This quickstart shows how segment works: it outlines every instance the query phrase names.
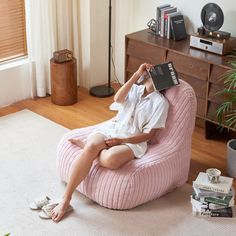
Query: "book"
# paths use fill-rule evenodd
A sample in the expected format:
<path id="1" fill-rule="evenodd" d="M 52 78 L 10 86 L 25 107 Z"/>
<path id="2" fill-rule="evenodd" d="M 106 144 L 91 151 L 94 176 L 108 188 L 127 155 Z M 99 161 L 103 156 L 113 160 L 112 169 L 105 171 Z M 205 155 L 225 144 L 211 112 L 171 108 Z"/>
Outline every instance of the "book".
<path id="1" fill-rule="evenodd" d="M 164 16 L 164 20 L 163 31 L 164 31 L 163 36 L 166 37 L 167 37 L 168 29 L 168 19 L 169 21 L 168 15 L 172 13 L 176 13 L 177 12 L 177 8 L 176 7 L 172 7 L 167 9 L 163 12 Z"/>
<path id="2" fill-rule="evenodd" d="M 232 206 L 230 205 L 234 205 L 234 197 L 232 196 L 226 196 L 224 197 L 206 197 L 203 199 L 207 202 L 220 205 L 227 207 Z"/>
<path id="3" fill-rule="evenodd" d="M 182 14 L 178 14 L 178 15 L 171 17 L 170 21 L 170 25 L 173 37 L 173 39 L 177 41 L 178 40 L 186 39 L 187 37 L 185 25 L 184 20 L 184 18 Z"/>
<path id="4" fill-rule="evenodd" d="M 233 180 L 233 178 L 224 176 L 220 176 L 219 181 L 219 183 L 211 183 L 208 179 L 207 173 L 203 172 L 200 172 L 197 177 L 195 181 L 193 181 L 193 186 L 197 188 L 208 190 L 216 192 L 228 194 L 232 186 Z"/>
<path id="5" fill-rule="evenodd" d="M 198 188 L 197 189 L 194 185 L 193 187 L 194 191 L 198 198 L 199 197 L 219 197 L 223 196 L 221 197 L 226 196 L 235 196 L 235 191 L 233 187 L 231 187 L 231 188 L 228 194 L 227 194 L 216 192 L 211 191 Z"/>
<path id="6" fill-rule="evenodd" d="M 192 212 L 193 215 L 196 216 L 209 216 L 211 215 L 211 211 L 213 210 L 225 208 L 222 206 L 218 206 L 214 204 L 202 202 L 195 200 L 191 195 Z"/>
<path id="7" fill-rule="evenodd" d="M 191 201 L 190 201 L 192 205 L 193 208 L 194 206 L 195 210 L 195 211 L 199 211 L 210 210 L 210 211 L 216 209 L 222 209 L 226 207 L 224 206 L 212 203 L 206 202 L 202 202 L 198 200 L 194 199 L 193 195 L 192 197 L 191 195 Z M 229 206 L 233 206 L 231 203 Z"/>
<path id="8" fill-rule="evenodd" d="M 211 213 L 211 217 L 236 217 L 236 208 L 235 206 L 231 206 L 233 207 L 230 207 L 222 209 L 212 210 Z"/>
<path id="9" fill-rule="evenodd" d="M 154 66 L 153 69 L 152 69 L 148 71 L 153 83 L 154 89 L 157 91 L 161 91 L 165 89 L 167 89 L 180 83 L 178 79 L 178 75 L 176 71 L 172 62 L 166 62 L 168 63 L 159 64 Z"/>
<path id="10" fill-rule="evenodd" d="M 202 202 L 198 200 L 194 199 L 193 195 L 191 195 L 191 199 L 190 201 L 192 205 L 192 214 L 195 216 L 211 216 L 211 214 L 213 211 L 222 210 L 226 208 L 225 206 L 212 203 L 208 202 Z M 234 205 L 235 204 L 231 201 L 228 207 L 233 207 Z"/>
<path id="11" fill-rule="evenodd" d="M 167 12 L 172 10 L 174 8 L 171 6 L 169 7 L 168 7 L 161 9 L 161 15 L 160 24 L 161 22 L 160 27 L 160 36 L 163 37 L 164 37 L 164 33 L 165 29 L 164 30 L 165 24 L 164 26 L 165 20 L 165 15 Z"/>
<path id="12" fill-rule="evenodd" d="M 171 29 L 170 24 L 170 19 L 174 16 L 181 14 L 181 13 L 177 11 L 178 12 L 175 12 L 167 14 L 167 39 L 169 39 L 173 38 Z"/>
<path id="13" fill-rule="evenodd" d="M 234 205 L 234 196 L 227 196 L 229 195 L 221 196 L 214 196 L 216 197 L 211 196 L 199 197 L 195 194 L 195 191 L 192 195 L 192 197 L 196 200 L 200 201 L 201 202 L 206 202 L 215 204 L 223 206 L 228 207 L 232 205 Z"/>
<path id="14" fill-rule="evenodd" d="M 165 8 L 170 7 L 170 4 L 165 4 L 158 6 L 156 10 L 156 35 L 160 35 L 161 21 L 161 10 Z"/>

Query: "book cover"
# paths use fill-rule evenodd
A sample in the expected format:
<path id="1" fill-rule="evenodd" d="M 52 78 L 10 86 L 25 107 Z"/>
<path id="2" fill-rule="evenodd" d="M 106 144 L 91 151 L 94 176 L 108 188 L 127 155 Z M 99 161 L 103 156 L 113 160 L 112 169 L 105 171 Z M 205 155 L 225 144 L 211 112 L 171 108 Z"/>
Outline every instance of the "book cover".
<path id="1" fill-rule="evenodd" d="M 176 71 L 172 62 L 166 62 L 168 63 L 159 64 L 154 66 L 154 68 L 149 71 L 149 76 L 151 77 L 153 84 L 155 90 L 160 91 L 167 89 L 171 87 L 179 84 L 178 75 Z"/>
<path id="2" fill-rule="evenodd" d="M 161 10 L 165 8 L 170 7 L 170 4 L 165 4 L 158 6 L 156 10 L 156 35 L 160 35 L 161 18 Z"/>
<path id="3" fill-rule="evenodd" d="M 180 15 L 173 16 L 170 20 L 170 24 L 173 37 L 173 39 L 177 41 L 178 40 L 186 39 L 187 37 L 185 25 L 184 20 L 184 18 L 182 14 L 178 14 Z"/>
<path id="4" fill-rule="evenodd" d="M 197 177 L 195 181 L 193 181 L 193 186 L 197 188 L 208 190 L 212 191 L 217 192 L 228 194 L 232 186 L 233 178 L 224 176 L 220 176 L 219 181 L 219 183 L 211 183 L 208 179 L 208 177 L 206 173 L 204 172 L 200 172 Z"/>

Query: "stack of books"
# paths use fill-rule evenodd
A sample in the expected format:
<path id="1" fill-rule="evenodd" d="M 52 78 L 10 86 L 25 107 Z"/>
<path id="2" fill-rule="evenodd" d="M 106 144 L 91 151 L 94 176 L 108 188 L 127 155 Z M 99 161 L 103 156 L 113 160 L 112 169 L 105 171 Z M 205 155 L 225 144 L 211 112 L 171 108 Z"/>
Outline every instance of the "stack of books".
<path id="1" fill-rule="evenodd" d="M 158 35 L 162 37 L 165 37 L 169 39 L 172 38 L 175 40 L 179 40 L 184 39 L 187 37 L 183 15 L 177 10 L 177 7 L 172 6 L 169 4 L 163 4 L 165 5 L 158 6 L 156 10 L 156 35 Z"/>
<path id="2" fill-rule="evenodd" d="M 234 189 L 232 185 L 233 181 L 233 178 L 222 176 L 219 177 L 219 183 L 211 183 L 208 178 L 207 173 L 200 172 L 198 176 L 194 182 L 193 180 L 193 192 L 191 196 L 192 212 L 194 216 L 227 216 L 227 211 L 229 211 L 228 217 L 233 217 L 230 214 L 234 205 L 234 199 L 235 193 Z"/>

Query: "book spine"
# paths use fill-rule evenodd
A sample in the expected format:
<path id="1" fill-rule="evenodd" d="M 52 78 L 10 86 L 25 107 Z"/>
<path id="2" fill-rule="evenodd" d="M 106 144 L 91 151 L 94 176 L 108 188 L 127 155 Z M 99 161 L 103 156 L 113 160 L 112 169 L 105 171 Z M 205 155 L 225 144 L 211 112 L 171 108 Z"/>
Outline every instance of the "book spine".
<path id="1" fill-rule="evenodd" d="M 200 189 L 193 186 L 194 191 L 197 196 L 197 197 L 201 198 L 199 197 L 211 197 L 215 198 L 224 197 L 228 196 L 226 197 L 231 197 L 233 198 L 235 194 L 234 190 L 232 187 L 229 192 L 230 193 L 225 194 L 223 193 L 215 192 L 207 190 Z"/>
<path id="2" fill-rule="evenodd" d="M 197 188 L 203 189 L 216 192 L 228 194 L 228 190 L 219 188 L 216 186 L 215 187 L 203 185 L 202 184 L 194 183 L 194 186 Z"/>
<path id="3" fill-rule="evenodd" d="M 171 23 L 170 25 L 172 16 L 171 14 L 169 15 L 168 13 L 167 26 L 167 39 L 169 39 L 173 38 L 172 34 Z"/>
<path id="4" fill-rule="evenodd" d="M 174 29 L 173 22 L 170 18 L 170 27 L 171 35 L 174 40 L 176 39 Z"/>
<path id="5" fill-rule="evenodd" d="M 228 208 L 213 210 L 211 212 L 211 217 L 233 217 L 233 212 L 232 207 L 228 207 Z"/>
<path id="6" fill-rule="evenodd" d="M 164 11 L 161 11 L 161 15 L 160 24 L 161 22 L 160 27 L 160 36 L 163 37 L 164 35 Z"/>
<path id="7" fill-rule="evenodd" d="M 170 39 L 170 16 L 168 16 L 167 23 L 167 39 Z"/>
<path id="8" fill-rule="evenodd" d="M 232 198 L 227 200 L 225 200 L 217 198 L 211 197 L 204 197 L 203 200 L 207 202 L 220 205 L 224 206 L 229 207 L 230 201 Z"/>
<path id="9" fill-rule="evenodd" d="M 167 37 L 168 25 L 168 16 L 166 13 L 164 16 L 164 37 Z"/>
<path id="10" fill-rule="evenodd" d="M 161 9 L 159 8 L 157 8 L 157 19 L 158 31 L 158 35 L 160 35 L 161 31 Z"/>
<path id="11" fill-rule="evenodd" d="M 193 194 L 192 197 L 193 201 L 191 202 L 196 205 L 197 204 L 199 206 L 209 205 L 209 208 L 212 209 L 219 209 L 232 206 L 234 204 L 229 202 L 228 204 L 225 205 L 217 203 L 219 202 L 213 201 L 208 201 L 204 198 L 200 197 L 200 198 Z"/>
<path id="12" fill-rule="evenodd" d="M 159 18 L 160 10 L 158 6 L 156 9 L 156 35 L 159 35 Z"/>

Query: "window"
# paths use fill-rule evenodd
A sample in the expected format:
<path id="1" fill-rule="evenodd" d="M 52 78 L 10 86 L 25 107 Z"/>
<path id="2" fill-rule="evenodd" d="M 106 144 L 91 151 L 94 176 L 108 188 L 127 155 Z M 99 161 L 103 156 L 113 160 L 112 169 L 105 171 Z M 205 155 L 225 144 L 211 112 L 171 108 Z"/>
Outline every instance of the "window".
<path id="1" fill-rule="evenodd" d="M 0 0 L 0 62 L 19 57 L 27 55 L 26 35 L 25 18 L 25 5 L 24 0 Z"/>

